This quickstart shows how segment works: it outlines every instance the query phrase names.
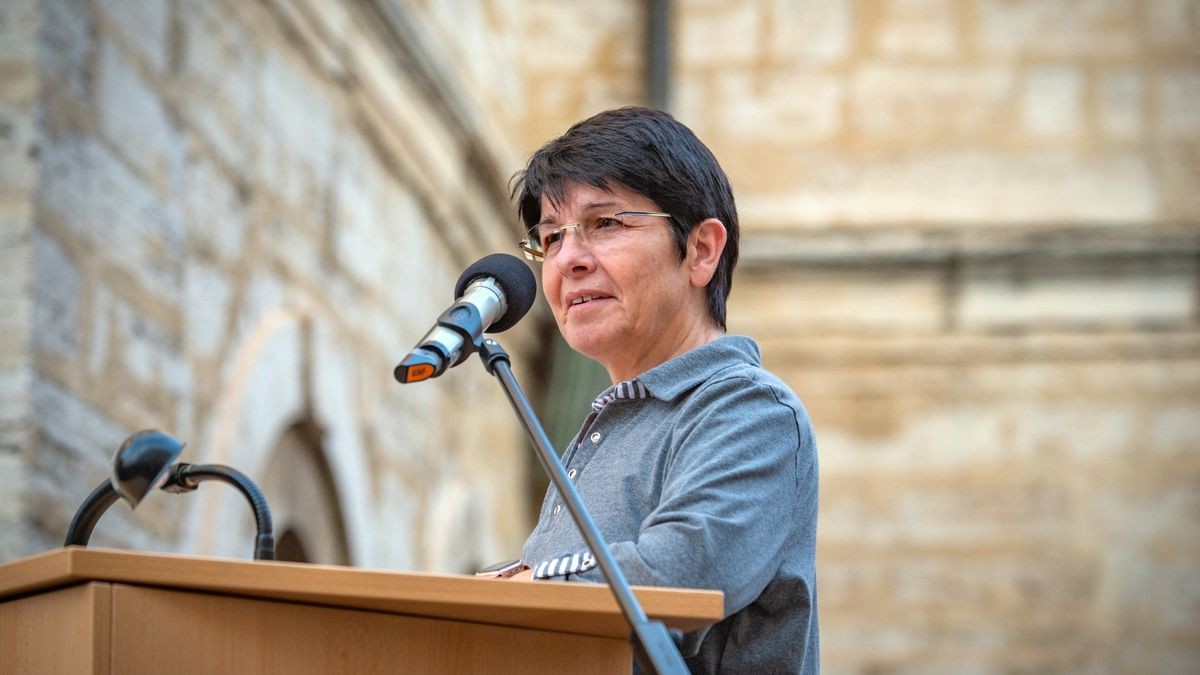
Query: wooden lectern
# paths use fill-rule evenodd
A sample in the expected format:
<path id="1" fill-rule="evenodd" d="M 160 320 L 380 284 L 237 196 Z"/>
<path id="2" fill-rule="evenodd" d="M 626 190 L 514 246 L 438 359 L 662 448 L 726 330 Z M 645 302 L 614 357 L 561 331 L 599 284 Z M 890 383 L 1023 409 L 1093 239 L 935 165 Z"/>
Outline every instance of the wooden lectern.
<path id="1" fill-rule="evenodd" d="M 71 547 L 0 565 L 0 673 L 206 673 L 489 673 L 629 673 L 632 661 L 627 628 L 607 585 L 486 580 L 463 576 L 378 571 L 341 567 L 142 553 Z M 721 619 L 723 600 L 720 592 L 641 587 L 634 590 L 649 616 L 686 632 Z"/>

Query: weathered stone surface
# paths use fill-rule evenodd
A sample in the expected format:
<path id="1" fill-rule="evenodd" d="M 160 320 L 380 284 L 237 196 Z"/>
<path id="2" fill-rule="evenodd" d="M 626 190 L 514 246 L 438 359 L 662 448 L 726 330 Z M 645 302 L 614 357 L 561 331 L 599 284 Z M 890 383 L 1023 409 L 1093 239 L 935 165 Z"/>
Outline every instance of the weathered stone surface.
<path id="1" fill-rule="evenodd" d="M 802 144 L 834 138 L 845 125 L 842 114 L 846 98 L 846 86 L 837 78 L 824 73 L 786 69 L 752 80 L 733 73 L 715 75 L 712 79 L 712 92 L 702 92 L 701 96 L 715 96 L 725 101 L 724 105 L 708 114 L 716 118 L 711 130 L 727 142 L 735 143 L 740 139 L 759 139 L 765 137 L 785 138 L 789 144 Z M 691 96 L 690 85 L 685 81 L 680 96 Z"/>
<path id="2" fill-rule="evenodd" d="M 1077 137 L 1083 133 L 1084 118 L 1082 105 L 1085 82 L 1082 72 L 1077 68 L 1066 66 L 1044 66 L 1031 71 L 1024 77 L 1021 107 L 1021 117 L 1025 130 L 1034 137 L 1056 139 Z"/>
<path id="3" fill-rule="evenodd" d="M 1004 104 L 1013 91 L 1013 75 L 1010 70 L 996 66 L 977 67 L 867 64 L 855 71 L 852 87 L 851 104 L 852 119 L 864 132 L 889 140 L 907 141 L 950 136 L 977 136 L 1008 121 Z"/>
<path id="4" fill-rule="evenodd" d="M 859 0 L 843 2 L 696 0 L 676 3 L 671 40 L 674 110 L 713 149 L 735 181 L 746 255 L 731 297 L 730 328 L 759 338 L 767 365 L 798 390 L 813 417 L 821 450 L 823 493 L 819 551 L 825 672 L 1192 672 L 1200 661 L 1196 591 L 1200 352 L 1196 310 L 1200 164 L 1194 63 L 1200 14 L 1192 0 Z M 457 572 L 516 554 L 529 525 L 525 480 L 530 455 L 495 384 L 472 362 L 424 385 L 397 386 L 389 370 L 445 306 L 460 268 L 517 236 L 502 184 L 530 150 L 594 111 L 645 100 L 645 3 L 532 0 L 474 3 L 423 0 L 395 5 L 268 0 L 260 3 L 39 0 L 37 34 L 11 29 L 17 0 L 0 16 L 0 326 L 0 560 L 57 546 L 76 503 L 102 477 L 114 447 L 138 426 L 156 426 L 187 439 L 187 461 L 224 461 L 260 478 L 291 429 L 308 429 L 324 456 L 352 563 L 371 567 Z M 220 489 L 114 509 L 97 530 L 96 544 L 248 557 L 251 525 L 241 498 Z M 527 356 L 542 338 L 536 314 L 504 338 L 519 375 L 536 391 L 544 361 Z M 33 317 L 51 331 L 31 337 Z"/>
<path id="5" fill-rule="evenodd" d="M 1200 117 L 1197 113 L 1200 108 L 1200 66 L 1185 69 L 1171 70 L 1162 73 L 1157 84 L 1157 130 L 1160 137 L 1173 140 L 1184 139 L 1195 140 L 1200 139 Z"/>
<path id="6" fill-rule="evenodd" d="M 160 96 L 138 71 L 135 65 L 111 42 L 103 42 L 100 48 L 97 82 L 98 111 L 102 130 L 107 140 L 151 185 L 166 189 L 178 182 L 182 166 L 184 148 L 182 138 L 177 131 Z"/>
<path id="7" fill-rule="evenodd" d="M 890 0 L 883 5 L 884 18 L 881 25 L 877 27 L 874 37 L 877 49 L 891 57 L 943 58 L 953 56 L 960 52 L 962 40 L 956 24 L 956 12 L 959 8 L 954 0 Z"/>
<path id="8" fill-rule="evenodd" d="M 54 239 L 43 234 L 34 237 L 33 273 L 32 284 L 34 289 L 32 323 L 30 335 L 33 348 L 37 351 L 75 359 L 77 355 L 80 339 L 79 324 L 83 291 L 80 274 L 76 263 L 69 258 Z"/>
<path id="9" fill-rule="evenodd" d="M 100 14 L 113 28 L 123 42 L 130 45 L 153 70 L 161 73 L 167 70 L 170 46 L 169 45 L 172 4 L 154 0 L 101 0 L 96 4 Z"/>
<path id="10" fill-rule="evenodd" d="M 1200 7 L 1192 0 L 1147 0 L 1144 4 L 1146 21 L 1144 32 L 1149 42 L 1157 49 L 1196 54 L 1197 50 L 1196 36 L 1200 34 Z"/>
<path id="11" fill-rule="evenodd" d="M 1072 222 L 1115 223 L 1137 222 L 1152 217 L 1159 205 L 1155 181 L 1144 155 L 1126 151 L 1097 156 L 1080 156 L 1070 151 L 1044 151 L 1004 155 L 980 151 L 887 153 L 861 156 L 808 152 L 794 158 L 784 169 L 803 190 L 785 190 L 782 183 L 775 194 L 745 190 L 739 198 L 739 214 L 747 228 L 821 227 L 826 225 L 931 222 L 1029 224 Z"/>
<path id="12" fill-rule="evenodd" d="M 266 52 L 258 84 L 262 99 L 262 126 L 253 132 L 262 135 L 262 149 L 255 168 L 255 178 L 262 184 L 268 186 L 289 204 L 318 212 L 323 204 L 332 167 L 335 117 L 334 100 L 324 83 L 310 75 L 295 56 L 281 49 Z"/>
<path id="13" fill-rule="evenodd" d="M 1123 274 L 1111 263 L 1078 276 L 1064 276 L 1052 269 L 1038 267 L 995 272 L 968 273 L 968 280 L 963 284 L 957 314 L 966 329 L 1029 329 L 1033 327 L 1048 329 L 1073 327 L 1079 329 L 1106 327 L 1121 328 L 1150 328 L 1160 325 L 1187 325 L 1193 319 L 1195 307 L 1194 268 L 1189 265 L 1167 265 L 1151 262 L 1141 269 L 1129 269 Z"/>
<path id="14" fill-rule="evenodd" d="M 103 144 L 94 139 L 70 136 L 42 148 L 38 195 L 38 203 L 46 217 L 76 235 L 106 261 L 127 271 L 140 280 L 148 292 L 171 294 L 178 291 L 181 271 L 178 265 L 185 243 L 183 222 L 177 205 L 165 202 L 154 191 Z"/>
<path id="15" fill-rule="evenodd" d="M 87 69 L 87 65 L 95 46 L 95 29 L 91 15 L 78 0 L 39 0 L 38 4 L 42 17 L 38 32 L 39 46 L 37 62 L 40 72 L 46 83 L 48 91 L 56 92 L 63 87 L 75 98 L 81 101 L 90 95 L 92 87 Z"/>
<path id="16" fill-rule="evenodd" d="M 216 4 L 185 2 L 178 5 L 181 32 L 178 89 L 181 101 L 180 112 L 182 117 L 191 122 L 190 130 L 218 155 L 225 164 L 245 176 L 262 143 L 263 129 L 268 123 L 263 116 L 258 72 L 262 67 L 261 49 L 254 37 L 254 27 L 241 21 L 239 15 L 224 11 Z"/>
<path id="17" fill-rule="evenodd" d="M 1090 56 L 1128 56 L 1134 54 L 1137 44 L 1136 18 L 1138 3 L 1131 0 L 985 0 L 980 3 L 977 18 L 981 44 L 985 51 L 1000 56 L 1029 55 L 1074 58 Z"/>
<path id="18" fill-rule="evenodd" d="M 1099 81 L 1097 100 L 1097 112 L 1099 131 L 1107 138 L 1119 141 L 1135 140 L 1143 136 L 1145 129 L 1145 87 L 1144 80 L 1138 72 L 1132 69 L 1123 69 L 1106 75 Z"/>
<path id="19" fill-rule="evenodd" d="M 186 224 L 189 250 L 208 258 L 228 263 L 236 261 L 242 256 L 248 233 L 247 204 L 236 183 L 212 164 L 197 157 L 187 163 L 185 169 L 184 190 L 180 200 Z"/>

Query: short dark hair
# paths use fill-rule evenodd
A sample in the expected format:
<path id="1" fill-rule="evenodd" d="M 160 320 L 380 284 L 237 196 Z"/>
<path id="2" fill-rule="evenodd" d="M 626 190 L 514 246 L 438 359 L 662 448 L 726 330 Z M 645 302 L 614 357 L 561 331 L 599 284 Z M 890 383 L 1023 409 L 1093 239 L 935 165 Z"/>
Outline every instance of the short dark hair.
<path id="1" fill-rule="evenodd" d="M 726 305 L 738 256 L 739 227 L 735 203 L 730 183 L 713 154 L 690 130 L 667 113 L 645 107 L 628 107 L 605 111 L 573 125 L 565 134 L 545 144 L 530 157 L 525 169 L 512 176 L 512 196 L 516 198 L 518 213 L 527 228 L 537 225 L 541 218 L 541 200 L 544 195 L 554 204 L 565 198 L 568 181 L 611 191 L 613 182 L 653 200 L 664 212 L 671 214 L 671 226 L 680 259 L 685 255 L 688 236 L 695 225 L 708 218 L 718 218 L 727 229 L 727 241 L 713 277 L 706 288 L 710 317 L 724 330 L 726 326 Z"/>

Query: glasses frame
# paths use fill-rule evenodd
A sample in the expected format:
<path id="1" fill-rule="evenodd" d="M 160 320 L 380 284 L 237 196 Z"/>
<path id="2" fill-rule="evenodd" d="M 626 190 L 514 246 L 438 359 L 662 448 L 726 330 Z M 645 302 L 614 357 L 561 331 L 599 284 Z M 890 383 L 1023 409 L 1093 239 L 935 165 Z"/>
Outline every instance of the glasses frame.
<path id="1" fill-rule="evenodd" d="M 524 254 L 527 259 L 537 262 L 543 262 L 545 258 L 545 252 L 539 248 L 534 248 L 531 244 L 536 238 L 531 234 L 539 227 L 535 225 L 528 230 L 525 238 L 517 242 L 517 246 Z M 637 216 L 674 218 L 671 214 L 663 212 L 621 211 L 605 217 L 616 218 Z M 573 228 L 577 230 L 583 224 L 578 222 L 560 226 L 551 231 L 551 235 Z M 536 239 L 540 242 L 540 236 Z"/>

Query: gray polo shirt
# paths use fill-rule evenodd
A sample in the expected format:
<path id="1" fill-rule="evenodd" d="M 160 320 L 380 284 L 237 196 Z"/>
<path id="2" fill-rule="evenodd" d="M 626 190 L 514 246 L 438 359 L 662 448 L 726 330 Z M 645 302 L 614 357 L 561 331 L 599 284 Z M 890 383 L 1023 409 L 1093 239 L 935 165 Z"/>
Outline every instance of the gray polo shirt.
<path id="1" fill-rule="evenodd" d="M 614 398 L 587 418 L 562 459 L 627 578 L 632 584 L 721 590 L 725 595 L 725 619 L 687 636 L 682 654 L 694 673 L 817 673 L 819 653 L 815 557 L 818 488 L 817 454 L 810 421 L 799 399 L 781 380 L 762 369 L 758 346 L 747 337 L 725 336 L 653 368 L 635 379 L 644 387 L 646 398 Z M 537 525 L 524 546 L 523 559 L 546 575 L 574 581 L 604 582 L 558 492 L 551 485 L 544 500 Z"/>

